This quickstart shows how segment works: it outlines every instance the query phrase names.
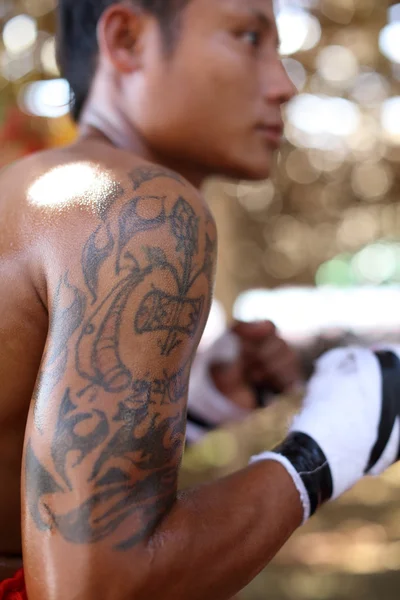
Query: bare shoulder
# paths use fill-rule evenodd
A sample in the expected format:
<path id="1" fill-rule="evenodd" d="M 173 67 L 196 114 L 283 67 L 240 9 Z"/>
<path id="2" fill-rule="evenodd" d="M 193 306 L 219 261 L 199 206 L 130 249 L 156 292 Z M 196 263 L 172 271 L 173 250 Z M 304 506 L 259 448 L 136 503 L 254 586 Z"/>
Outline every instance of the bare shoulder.
<path id="1" fill-rule="evenodd" d="M 27 251 L 32 258 L 33 279 L 45 304 L 47 304 L 47 291 L 57 290 L 60 272 L 82 270 L 82 265 L 90 261 L 95 271 L 106 262 L 106 254 L 112 246 L 114 252 L 118 249 L 118 261 L 122 261 L 133 239 L 145 245 L 155 236 L 166 238 L 171 235 L 169 243 L 175 238 L 185 245 L 190 240 L 199 246 L 199 251 L 216 250 L 216 235 L 215 224 L 204 199 L 194 187 L 177 173 L 162 166 L 143 161 L 114 149 L 88 151 L 74 148 L 53 151 L 36 155 L 11 167 L 2 176 L 7 179 L 6 187 L 14 198 L 14 207 L 19 204 L 25 220 L 18 220 L 13 227 L 20 228 L 23 221 L 25 228 L 22 234 Z"/>
<path id="2" fill-rule="evenodd" d="M 149 163 L 142 162 L 129 168 L 123 169 L 119 168 L 112 173 L 112 184 L 110 180 L 106 185 L 110 185 L 111 194 L 103 194 L 104 204 L 102 200 L 99 206 L 100 212 L 111 213 L 113 208 L 119 209 L 124 206 L 136 206 L 138 210 L 147 213 L 153 213 L 157 206 L 171 206 L 177 203 L 181 208 L 190 206 L 197 219 L 204 220 L 209 224 L 214 224 L 212 216 L 204 199 L 197 189 L 177 173 L 162 166 Z M 111 175 L 105 174 L 106 178 Z"/>
<path id="3" fill-rule="evenodd" d="M 139 159 L 126 152 L 113 148 L 83 149 L 79 145 L 46 151 L 25 158 L 0 171 L 0 206 L 6 207 L 9 203 L 23 209 L 25 214 L 37 214 L 42 222 L 44 214 L 51 218 L 52 229 L 61 222 L 63 231 L 72 223 L 74 214 L 80 214 L 83 222 L 87 216 L 104 217 L 111 209 L 132 196 L 159 195 L 169 196 L 180 193 L 198 210 L 206 211 L 208 220 L 212 219 L 205 202 L 200 193 L 182 176 L 168 168 Z M 49 224 L 50 218 L 46 218 L 46 224 Z"/>
<path id="4" fill-rule="evenodd" d="M 144 162 L 119 165 L 90 161 L 64 164 L 46 173 L 31 186 L 28 200 L 42 212 L 46 212 L 52 217 L 48 221 L 50 227 L 47 236 L 59 251 L 60 258 L 65 256 L 65 244 L 70 247 L 72 235 L 76 243 L 69 251 L 79 250 L 83 243 L 106 243 L 112 229 L 120 249 L 130 235 L 139 236 L 145 234 L 149 237 L 160 234 L 162 225 L 169 223 L 170 227 L 163 230 L 178 236 L 198 236 L 207 231 L 215 237 L 215 223 L 204 199 L 194 187 L 177 173 L 161 166 Z"/>

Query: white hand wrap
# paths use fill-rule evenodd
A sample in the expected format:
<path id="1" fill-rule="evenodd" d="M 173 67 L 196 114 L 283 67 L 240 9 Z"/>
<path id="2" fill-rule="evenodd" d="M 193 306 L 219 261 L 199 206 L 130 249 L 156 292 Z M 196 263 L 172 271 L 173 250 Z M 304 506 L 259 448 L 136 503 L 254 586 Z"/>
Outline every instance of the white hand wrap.
<path id="1" fill-rule="evenodd" d="M 206 351 L 199 351 L 195 358 L 190 377 L 188 400 L 187 440 L 190 444 L 198 441 L 211 429 L 226 423 L 243 419 L 249 412 L 236 404 L 219 392 L 212 379 L 210 369 L 213 363 L 229 363 L 237 360 L 240 350 L 239 340 L 235 334 L 229 331 L 218 338 Z"/>
<path id="2" fill-rule="evenodd" d="M 302 411 L 294 420 L 287 438 L 275 451 L 288 458 L 302 479 L 309 494 L 311 514 L 326 500 L 337 497 L 351 487 L 366 474 L 378 475 L 399 458 L 400 446 L 400 347 L 390 347 L 376 352 L 361 348 L 338 349 L 327 353 L 318 361 L 315 373 L 309 383 Z M 303 503 L 306 518 L 307 505 Z M 263 459 L 262 455 L 254 459 Z"/>

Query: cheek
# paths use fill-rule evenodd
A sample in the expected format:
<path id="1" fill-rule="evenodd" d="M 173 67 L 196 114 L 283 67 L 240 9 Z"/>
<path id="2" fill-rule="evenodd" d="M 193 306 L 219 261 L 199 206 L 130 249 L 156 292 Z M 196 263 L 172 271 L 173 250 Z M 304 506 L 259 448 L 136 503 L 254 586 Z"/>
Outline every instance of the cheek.
<path id="1" fill-rule="evenodd" d="M 232 106 L 239 105 L 243 108 L 250 110 L 257 101 L 260 95 L 260 79 L 258 66 L 256 60 L 248 55 L 243 51 L 234 50 L 229 47 L 219 47 L 209 58 L 209 78 L 212 79 L 214 87 L 226 96 Z"/>
<path id="2" fill-rule="evenodd" d="M 224 101 L 221 93 L 215 93 L 214 83 L 210 88 L 210 81 L 206 90 L 204 84 L 195 77 L 188 77 L 185 73 L 171 70 L 169 73 L 159 74 L 143 81 L 135 98 L 134 122 L 147 140 L 155 144 L 161 144 L 166 143 L 171 148 L 180 140 L 206 133 L 204 129 L 210 127 L 210 122 L 216 121 L 216 118 L 221 110 L 221 105 Z"/>
<path id="3" fill-rule="evenodd" d="M 259 90 L 257 66 L 254 60 L 218 40 L 211 40 L 206 43 L 202 40 L 196 44 L 184 45 L 177 50 L 177 55 L 172 64 L 159 71 L 153 81 L 148 94 L 148 108 L 154 107 L 154 112 L 159 114 L 168 113 L 173 120 L 186 118 L 193 123 L 198 122 L 200 127 L 204 126 L 203 120 L 212 118 L 214 128 L 226 121 L 246 121 L 254 111 L 259 100 Z"/>
<path id="4" fill-rule="evenodd" d="M 181 84 L 177 86 L 181 91 L 180 97 L 176 104 L 180 104 L 181 115 L 188 120 L 191 128 L 196 127 L 198 136 L 207 135 L 211 137 L 220 136 L 226 140 L 243 132 L 253 120 L 257 103 L 256 85 L 249 74 L 244 72 L 238 65 L 221 57 L 213 57 L 205 60 L 198 70 L 187 74 L 182 80 Z"/>
<path id="5" fill-rule="evenodd" d="M 140 78 L 133 94 L 134 118 L 135 124 L 146 140 L 157 150 L 180 155 L 183 150 L 197 156 L 207 154 L 210 158 L 228 154 L 237 155 L 246 152 L 253 155 L 255 142 L 251 131 L 259 111 L 258 76 L 255 68 L 251 61 L 226 48 L 207 46 L 203 44 L 204 51 L 199 55 L 192 51 L 180 49 L 178 58 L 171 64 L 149 71 Z"/>

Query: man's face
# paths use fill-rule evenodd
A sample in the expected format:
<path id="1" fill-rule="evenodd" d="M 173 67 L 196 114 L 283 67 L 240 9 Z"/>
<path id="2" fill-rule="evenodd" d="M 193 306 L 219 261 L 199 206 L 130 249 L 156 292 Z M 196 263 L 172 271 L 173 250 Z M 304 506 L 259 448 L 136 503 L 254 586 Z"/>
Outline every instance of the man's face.
<path id="1" fill-rule="evenodd" d="M 182 163 L 210 174 L 221 174 L 240 178 L 259 179 L 269 176 L 273 153 L 278 146 L 282 133 L 281 106 L 293 96 L 294 90 L 281 63 L 278 52 L 278 38 L 272 4 L 272 0 L 190 0 L 181 17 L 175 46 L 170 56 L 164 53 L 158 24 L 149 28 L 144 38 L 142 68 L 130 79 L 125 79 L 124 94 L 125 109 L 135 126 L 157 154 L 176 165 Z"/>

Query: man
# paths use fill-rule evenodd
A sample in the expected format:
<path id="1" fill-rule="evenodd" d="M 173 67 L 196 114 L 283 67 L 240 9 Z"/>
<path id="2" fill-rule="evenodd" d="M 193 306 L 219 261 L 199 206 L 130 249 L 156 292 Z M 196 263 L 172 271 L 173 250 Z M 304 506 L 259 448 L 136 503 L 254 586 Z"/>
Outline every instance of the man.
<path id="1" fill-rule="evenodd" d="M 3 491 L 0 507 L 9 553 L 19 548 L 19 476 L 22 472 L 22 524 L 25 579 L 29 600 L 66 599 L 228 599 L 246 585 L 269 561 L 295 529 L 325 501 L 341 494 L 366 473 L 379 473 L 397 459 L 399 442 L 399 351 L 340 350 L 323 357 L 307 391 L 305 405 L 280 448 L 254 458 L 251 465 L 228 478 L 178 495 L 178 472 L 184 444 L 189 370 L 208 315 L 212 294 L 217 245 L 215 224 L 198 190 L 205 177 L 215 174 L 253 179 L 266 178 L 283 130 L 279 109 L 294 93 L 277 54 L 278 41 L 271 0 L 139 0 L 116 3 L 111 0 L 60 0 L 60 63 L 74 93 L 73 113 L 80 126 L 80 137 L 73 146 L 28 158 L 1 174 L 0 348 L 1 424 L 0 478 Z M 3 597 L 26 597 L 22 572 L 2 585 Z"/>

